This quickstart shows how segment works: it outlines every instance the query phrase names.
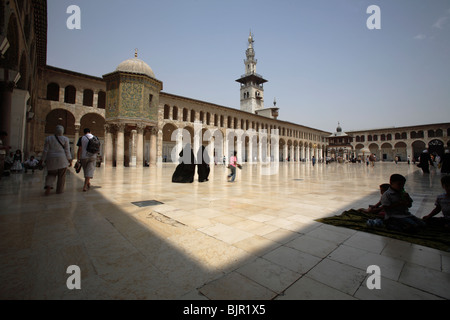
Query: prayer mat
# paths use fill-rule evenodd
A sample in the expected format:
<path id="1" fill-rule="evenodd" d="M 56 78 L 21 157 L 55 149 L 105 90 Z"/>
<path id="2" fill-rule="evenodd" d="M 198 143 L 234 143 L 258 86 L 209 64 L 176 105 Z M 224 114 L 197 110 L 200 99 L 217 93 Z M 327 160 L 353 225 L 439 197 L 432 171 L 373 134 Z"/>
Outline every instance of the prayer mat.
<path id="1" fill-rule="evenodd" d="M 366 213 L 351 209 L 353 210 L 344 211 L 341 215 L 325 218 L 315 220 L 322 223 L 370 233 L 405 241 L 416 244 L 444 251 L 450 252 L 450 231 L 443 227 L 427 225 L 424 229 L 416 233 L 406 233 L 387 229 L 386 227 L 369 227 L 366 222 L 370 219 L 377 219 L 381 218 L 378 214 Z"/>

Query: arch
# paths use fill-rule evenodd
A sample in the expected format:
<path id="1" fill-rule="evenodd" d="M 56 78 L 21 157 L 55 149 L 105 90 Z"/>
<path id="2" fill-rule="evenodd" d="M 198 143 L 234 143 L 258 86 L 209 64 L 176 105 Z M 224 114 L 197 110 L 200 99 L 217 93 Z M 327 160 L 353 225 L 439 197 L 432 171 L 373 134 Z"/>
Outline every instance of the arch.
<path id="1" fill-rule="evenodd" d="M 163 135 L 163 142 L 174 142 L 175 144 L 175 141 L 172 141 L 172 133 L 178 129 L 174 124 L 168 123 L 163 126 L 163 131 L 162 129 Z"/>
<path id="2" fill-rule="evenodd" d="M 49 83 L 47 86 L 47 100 L 55 101 L 59 101 L 60 87 L 57 83 Z"/>
<path id="3" fill-rule="evenodd" d="M 442 140 L 438 139 L 434 139 L 430 141 L 428 147 L 430 155 L 431 154 L 437 154 L 441 157 L 443 157 L 445 148 L 444 147 L 444 143 Z"/>
<path id="4" fill-rule="evenodd" d="M 106 105 L 106 93 L 104 91 L 100 91 L 99 90 L 98 95 L 97 107 L 101 109 L 105 109 Z"/>
<path id="5" fill-rule="evenodd" d="M 105 123 L 105 119 L 100 115 L 96 113 L 86 113 L 80 120 L 80 133 L 79 131 L 80 136 L 82 135 L 85 128 L 89 128 L 91 132 L 91 133 L 100 138 L 104 138 L 104 133 L 105 131 L 104 127 Z"/>
<path id="6" fill-rule="evenodd" d="M 371 153 L 375 154 L 379 151 L 379 147 L 378 144 L 374 143 L 373 143 L 368 146 L 370 147 L 368 147 Z"/>
<path id="7" fill-rule="evenodd" d="M 48 113 L 46 117 L 45 130 L 45 134 L 55 134 L 55 129 L 57 125 L 61 125 L 64 127 L 66 136 L 73 136 L 75 133 L 75 119 L 74 115 L 70 112 L 64 109 L 54 109 Z"/>
<path id="8" fill-rule="evenodd" d="M 407 147 L 406 143 L 402 142 L 399 142 L 395 144 L 394 148 L 405 148 Z"/>
<path id="9" fill-rule="evenodd" d="M 418 159 L 423 150 L 426 149 L 426 143 L 420 140 L 417 140 L 412 143 L 413 155 L 414 159 Z"/>
<path id="10" fill-rule="evenodd" d="M 65 89 L 65 94 L 64 101 L 65 103 L 74 104 L 76 103 L 76 89 L 74 86 L 70 85 L 68 85 Z"/>
<path id="11" fill-rule="evenodd" d="M 172 141 L 172 133 L 178 129 L 175 125 L 171 123 L 168 123 L 163 126 L 162 132 L 163 134 L 162 157 L 164 162 L 169 162 L 176 161 L 176 159 L 172 159 L 172 151 L 176 146 L 176 141 Z"/>
<path id="12" fill-rule="evenodd" d="M 85 89 L 83 92 L 83 106 L 93 107 L 93 99 L 94 95 L 93 90 L 89 89 Z"/>

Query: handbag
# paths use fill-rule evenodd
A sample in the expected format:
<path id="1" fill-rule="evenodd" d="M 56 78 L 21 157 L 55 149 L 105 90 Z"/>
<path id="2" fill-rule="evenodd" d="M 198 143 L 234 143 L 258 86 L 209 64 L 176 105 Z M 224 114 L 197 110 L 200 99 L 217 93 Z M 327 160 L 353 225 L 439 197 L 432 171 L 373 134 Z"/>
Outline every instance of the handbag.
<path id="1" fill-rule="evenodd" d="M 74 168 L 77 174 L 78 173 L 81 171 L 82 165 L 80 161 L 77 161 L 74 166 Z"/>

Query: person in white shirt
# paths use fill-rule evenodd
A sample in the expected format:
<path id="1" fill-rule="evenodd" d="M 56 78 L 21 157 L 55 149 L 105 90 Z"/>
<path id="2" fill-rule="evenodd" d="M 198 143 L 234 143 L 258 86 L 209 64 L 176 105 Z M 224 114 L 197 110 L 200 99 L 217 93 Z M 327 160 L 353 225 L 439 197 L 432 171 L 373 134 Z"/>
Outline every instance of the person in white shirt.
<path id="1" fill-rule="evenodd" d="M 48 136 L 45 140 L 43 154 L 39 164 L 45 163 L 48 171 L 45 183 L 45 195 L 49 195 L 56 179 L 57 179 L 57 186 L 56 193 L 60 194 L 64 192 L 66 170 L 72 165 L 72 156 L 70 152 L 70 143 L 67 137 L 63 136 L 64 130 L 64 126 L 56 125 L 55 135 Z"/>
<path id="2" fill-rule="evenodd" d="M 30 159 L 26 160 L 24 163 L 25 173 L 27 173 L 27 170 L 30 169 L 32 170 L 32 173 L 34 173 L 34 170 L 37 169 L 39 162 L 34 156 L 31 156 Z"/>
<path id="3" fill-rule="evenodd" d="M 78 144 L 77 142 L 78 150 L 77 157 L 78 161 L 81 161 L 85 179 L 84 187 L 83 188 L 83 192 L 86 192 L 91 186 L 90 181 L 93 177 L 95 169 L 97 157 L 97 154 L 92 154 L 87 151 L 87 147 L 90 139 L 94 137 L 91 133 L 89 128 L 85 128 L 84 131 L 85 135 L 79 139 Z"/>

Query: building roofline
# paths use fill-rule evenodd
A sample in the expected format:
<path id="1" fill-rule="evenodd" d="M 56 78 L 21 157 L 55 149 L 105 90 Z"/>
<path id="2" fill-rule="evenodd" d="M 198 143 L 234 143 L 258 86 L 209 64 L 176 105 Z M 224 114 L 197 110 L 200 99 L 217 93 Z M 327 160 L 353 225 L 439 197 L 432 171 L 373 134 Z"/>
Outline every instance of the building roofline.
<path id="1" fill-rule="evenodd" d="M 69 70 L 56 67 L 48 65 L 46 65 L 42 68 L 44 69 L 53 71 L 61 73 L 68 74 L 79 77 L 85 78 L 89 78 L 89 79 L 98 81 L 105 82 L 103 78 L 85 74 Z"/>
<path id="2" fill-rule="evenodd" d="M 304 128 L 305 129 L 313 130 L 324 134 L 331 134 L 331 132 L 324 131 L 319 129 L 313 128 L 298 124 L 290 122 L 277 119 L 273 119 L 263 116 L 251 113 L 237 109 L 220 105 L 213 103 L 200 100 L 182 96 L 177 95 L 161 91 L 160 95 L 164 95 L 166 96 L 175 98 L 194 102 L 204 104 L 210 105 L 220 108 L 218 109 L 223 109 L 225 111 L 231 111 L 236 112 L 243 115 L 249 116 L 253 116 L 261 119 L 261 120 L 278 122 L 279 123 L 283 123 L 287 125 L 291 125 Z"/>
<path id="3" fill-rule="evenodd" d="M 408 126 L 394 127 L 396 126 L 391 127 L 377 128 L 371 129 L 353 130 L 345 131 L 348 133 L 357 133 L 375 131 L 389 131 L 405 129 L 414 128 L 419 128 L 433 126 L 450 126 L 450 122 L 447 122 L 443 123 L 438 123 L 428 124 L 414 125 Z"/>

